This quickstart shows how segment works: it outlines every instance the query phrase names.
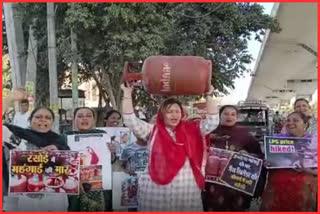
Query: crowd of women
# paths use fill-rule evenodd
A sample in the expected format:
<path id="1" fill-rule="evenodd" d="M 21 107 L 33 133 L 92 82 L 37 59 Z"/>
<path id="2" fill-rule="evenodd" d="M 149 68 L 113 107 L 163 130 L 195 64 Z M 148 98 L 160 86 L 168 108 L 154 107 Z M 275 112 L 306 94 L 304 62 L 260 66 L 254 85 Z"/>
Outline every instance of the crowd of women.
<path id="1" fill-rule="evenodd" d="M 260 197 L 262 202 L 260 211 L 317 211 L 317 169 L 300 167 L 291 169 L 263 169 L 254 196 L 249 196 L 239 191 L 217 184 L 205 181 L 205 165 L 208 154 L 208 148 L 213 147 L 241 153 L 264 159 L 265 156 L 258 141 L 251 135 L 247 129 L 236 124 L 238 113 L 236 106 L 230 105 L 222 106 L 219 110 L 213 95 L 213 86 L 206 95 L 207 103 L 207 114 L 204 119 L 194 120 L 187 120 L 182 105 L 176 98 L 169 98 L 162 103 L 153 122 L 149 123 L 136 117 L 132 102 L 133 87 L 122 85 L 123 94 L 122 107 L 122 114 L 114 110 L 107 113 L 105 120 L 105 127 L 116 127 L 122 125 L 121 120 L 135 135 L 142 146 L 147 146 L 149 153 L 148 167 L 138 177 L 138 211 L 244 211 L 248 210 L 253 197 Z M 33 110 L 29 118 L 30 128 L 22 128 L 8 124 L 3 124 L 3 135 L 10 136 L 10 140 L 17 139 L 25 139 L 27 150 L 69 150 L 66 136 L 74 134 L 101 133 L 105 131 L 95 128 L 95 112 L 87 107 L 78 108 L 74 111 L 73 130 L 60 135 L 51 131 L 54 120 L 54 114 L 50 108 L 40 107 Z M 113 211 L 112 204 L 112 190 L 92 191 L 83 191 L 78 195 L 74 196 L 47 194 L 7 195 L 9 171 L 8 167 L 9 155 L 9 149 L 19 149 L 7 143 L 3 139 L 3 194 L 8 198 L 15 197 L 15 211 Z M 317 144 L 317 120 L 311 116 L 311 107 L 306 99 L 298 99 L 294 105 L 294 111 L 288 115 L 284 128 L 279 136 L 313 138 L 313 143 Z M 21 89 L 15 89 L 3 103 L 3 115 L 14 101 L 19 101 L 25 97 L 25 91 Z M 111 160 L 114 169 L 118 163 L 114 147 L 110 144 Z M 269 164 L 265 160 L 265 166 Z"/>

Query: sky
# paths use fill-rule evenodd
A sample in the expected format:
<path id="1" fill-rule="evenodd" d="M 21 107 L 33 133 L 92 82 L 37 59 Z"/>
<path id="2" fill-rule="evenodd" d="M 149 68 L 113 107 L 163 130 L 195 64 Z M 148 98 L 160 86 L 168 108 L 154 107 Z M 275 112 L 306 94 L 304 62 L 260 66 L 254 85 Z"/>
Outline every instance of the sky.
<path id="1" fill-rule="evenodd" d="M 236 79 L 235 82 L 235 88 L 234 90 L 230 90 L 230 94 L 222 98 L 221 103 L 222 105 L 227 104 L 237 104 L 239 100 L 240 101 L 244 101 L 246 99 L 251 80 L 251 78 L 250 73 L 245 73 L 244 77 Z M 261 43 L 257 41 L 252 40 L 248 42 L 248 50 L 251 54 L 253 58 L 253 59 L 252 63 L 247 67 L 252 71 L 254 71 L 254 69 L 259 52 L 261 47 Z M 263 6 L 265 10 L 263 11 L 267 14 L 270 14 L 273 7 L 274 3 L 257 3 L 262 5 Z"/>

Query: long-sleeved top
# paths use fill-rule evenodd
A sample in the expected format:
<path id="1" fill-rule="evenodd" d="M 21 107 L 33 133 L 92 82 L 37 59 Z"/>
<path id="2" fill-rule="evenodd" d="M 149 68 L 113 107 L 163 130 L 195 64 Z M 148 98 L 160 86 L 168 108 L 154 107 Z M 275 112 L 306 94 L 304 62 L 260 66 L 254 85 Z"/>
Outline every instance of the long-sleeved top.
<path id="1" fill-rule="evenodd" d="M 138 210 L 141 211 L 203 211 L 201 196 L 201 190 L 197 183 L 191 166 L 190 161 L 186 160 L 181 168 L 170 183 L 165 185 L 160 185 L 156 183 L 151 179 L 148 167 L 146 168 L 144 172 L 139 175 L 138 182 L 139 184 L 138 189 Z M 147 140 L 155 125 L 147 123 L 139 119 L 133 114 L 124 115 L 124 123 L 135 133 L 137 137 Z M 219 119 L 218 115 L 208 115 L 205 119 L 200 122 L 200 132 L 202 136 L 207 135 L 217 127 L 219 123 Z M 171 138 L 176 142 L 176 138 L 174 130 L 166 128 Z M 152 151 L 153 144 L 153 140 L 149 140 L 149 151 Z M 199 144 L 206 142 L 204 140 L 199 142 Z M 149 165 L 150 163 L 150 156 L 149 158 Z"/>
<path id="2" fill-rule="evenodd" d="M 50 145 L 54 145 L 60 150 L 69 150 L 69 148 L 63 138 L 63 137 L 58 134 L 51 131 L 44 133 L 37 132 L 30 129 L 26 129 L 12 125 L 6 124 L 3 127 L 5 135 L 3 137 L 3 148 L 6 148 L 5 152 L 9 152 L 9 149 L 17 149 L 21 150 L 19 143 L 22 139 L 26 140 L 25 146 L 26 147 L 22 149 L 31 150 L 38 150 L 46 146 Z M 53 211 L 59 212 L 63 211 L 67 211 L 68 203 L 67 195 L 43 194 L 39 193 L 29 194 L 24 195 L 18 194 L 14 195 L 10 195 L 4 198 L 4 210 L 9 211 L 25 211 L 23 212 L 31 211 L 35 212 L 40 211 L 44 212 Z M 8 154 L 4 154 L 8 157 Z M 9 173 L 8 171 L 5 173 Z M 10 175 L 6 176 L 9 177 Z"/>
<path id="3" fill-rule="evenodd" d="M 125 125 L 131 129 L 137 136 L 143 139 L 147 140 L 155 124 L 151 124 L 137 118 L 134 113 L 131 114 L 124 114 L 123 117 Z M 205 119 L 201 120 L 200 123 L 200 130 L 202 135 L 204 136 L 208 134 L 212 131 L 217 127 L 219 123 L 219 119 L 218 114 L 214 115 L 212 115 L 208 114 Z M 173 131 L 169 128 L 167 128 L 167 130 L 170 135 L 175 140 L 175 136 Z"/>

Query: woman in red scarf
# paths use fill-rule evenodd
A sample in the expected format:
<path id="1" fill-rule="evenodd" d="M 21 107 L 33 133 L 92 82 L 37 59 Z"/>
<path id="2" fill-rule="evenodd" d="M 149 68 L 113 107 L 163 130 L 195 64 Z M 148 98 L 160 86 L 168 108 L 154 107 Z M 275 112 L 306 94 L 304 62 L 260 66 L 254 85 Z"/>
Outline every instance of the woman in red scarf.
<path id="1" fill-rule="evenodd" d="M 124 123 L 139 137 L 143 139 L 149 139 L 150 157 L 148 167 L 139 177 L 138 197 L 139 211 L 203 211 L 201 197 L 201 191 L 204 187 L 204 178 L 201 170 L 203 157 L 205 149 L 204 137 L 216 128 L 219 122 L 217 106 L 214 100 L 207 96 L 207 109 L 208 113 L 206 119 L 199 121 L 190 121 L 180 120 L 184 117 L 181 103 L 177 100 L 173 98 L 169 98 L 162 103 L 158 112 L 155 124 L 150 124 L 138 119 L 133 112 L 132 100 L 131 98 L 133 87 L 120 86 L 124 92 L 123 105 Z M 210 92 L 214 89 L 212 86 Z"/>

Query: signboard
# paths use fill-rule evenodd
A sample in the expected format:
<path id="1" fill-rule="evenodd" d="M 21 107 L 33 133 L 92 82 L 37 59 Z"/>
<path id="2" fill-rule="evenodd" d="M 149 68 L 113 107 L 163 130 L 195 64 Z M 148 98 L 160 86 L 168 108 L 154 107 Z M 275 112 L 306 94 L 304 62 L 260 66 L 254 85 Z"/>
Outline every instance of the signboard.
<path id="1" fill-rule="evenodd" d="M 266 159 L 268 162 L 268 168 L 302 168 L 300 167 L 307 168 L 317 168 L 317 142 L 313 142 L 311 138 L 306 138 L 284 137 L 279 137 L 265 136 L 265 143 Z"/>
<path id="2" fill-rule="evenodd" d="M 71 150 L 78 151 L 80 156 L 80 160 L 81 170 L 80 174 L 81 182 L 86 190 L 100 190 L 102 189 L 107 190 L 112 188 L 111 177 L 111 156 L 110 151 L 107 146 L 107 142 L 111 140 L 108 134 L 100 133 L 93 133 L 91 134 L 84 134 L 68 135 L 68 144 Z"/>
<path id="3" fill-rule="evenodd" d="M 47 194 L 52 193 L 75 194 L 79 194 L 79 156 L 78 152 L 70 151 L 50 151 L 50 152 L 41 150 L 33 151 L 20 151 L 12 150 L 10 155 L 10 166 L 9 189 L 9 193 L 39 193 L 39 192 Z"/>
<path id="4" fill-rule="evenodd" d="M 242 192 L 253 196 L 261 171 L 263 163 L 261 159 L 256 158 L 249 155 L 244 154 L 221 149 L 213 148 L 211 147 L 208 155 L 208 159 L 206 167 L 206 174 L 205 178 L 206 182 L 210 182 L 225 186 Z"/>

